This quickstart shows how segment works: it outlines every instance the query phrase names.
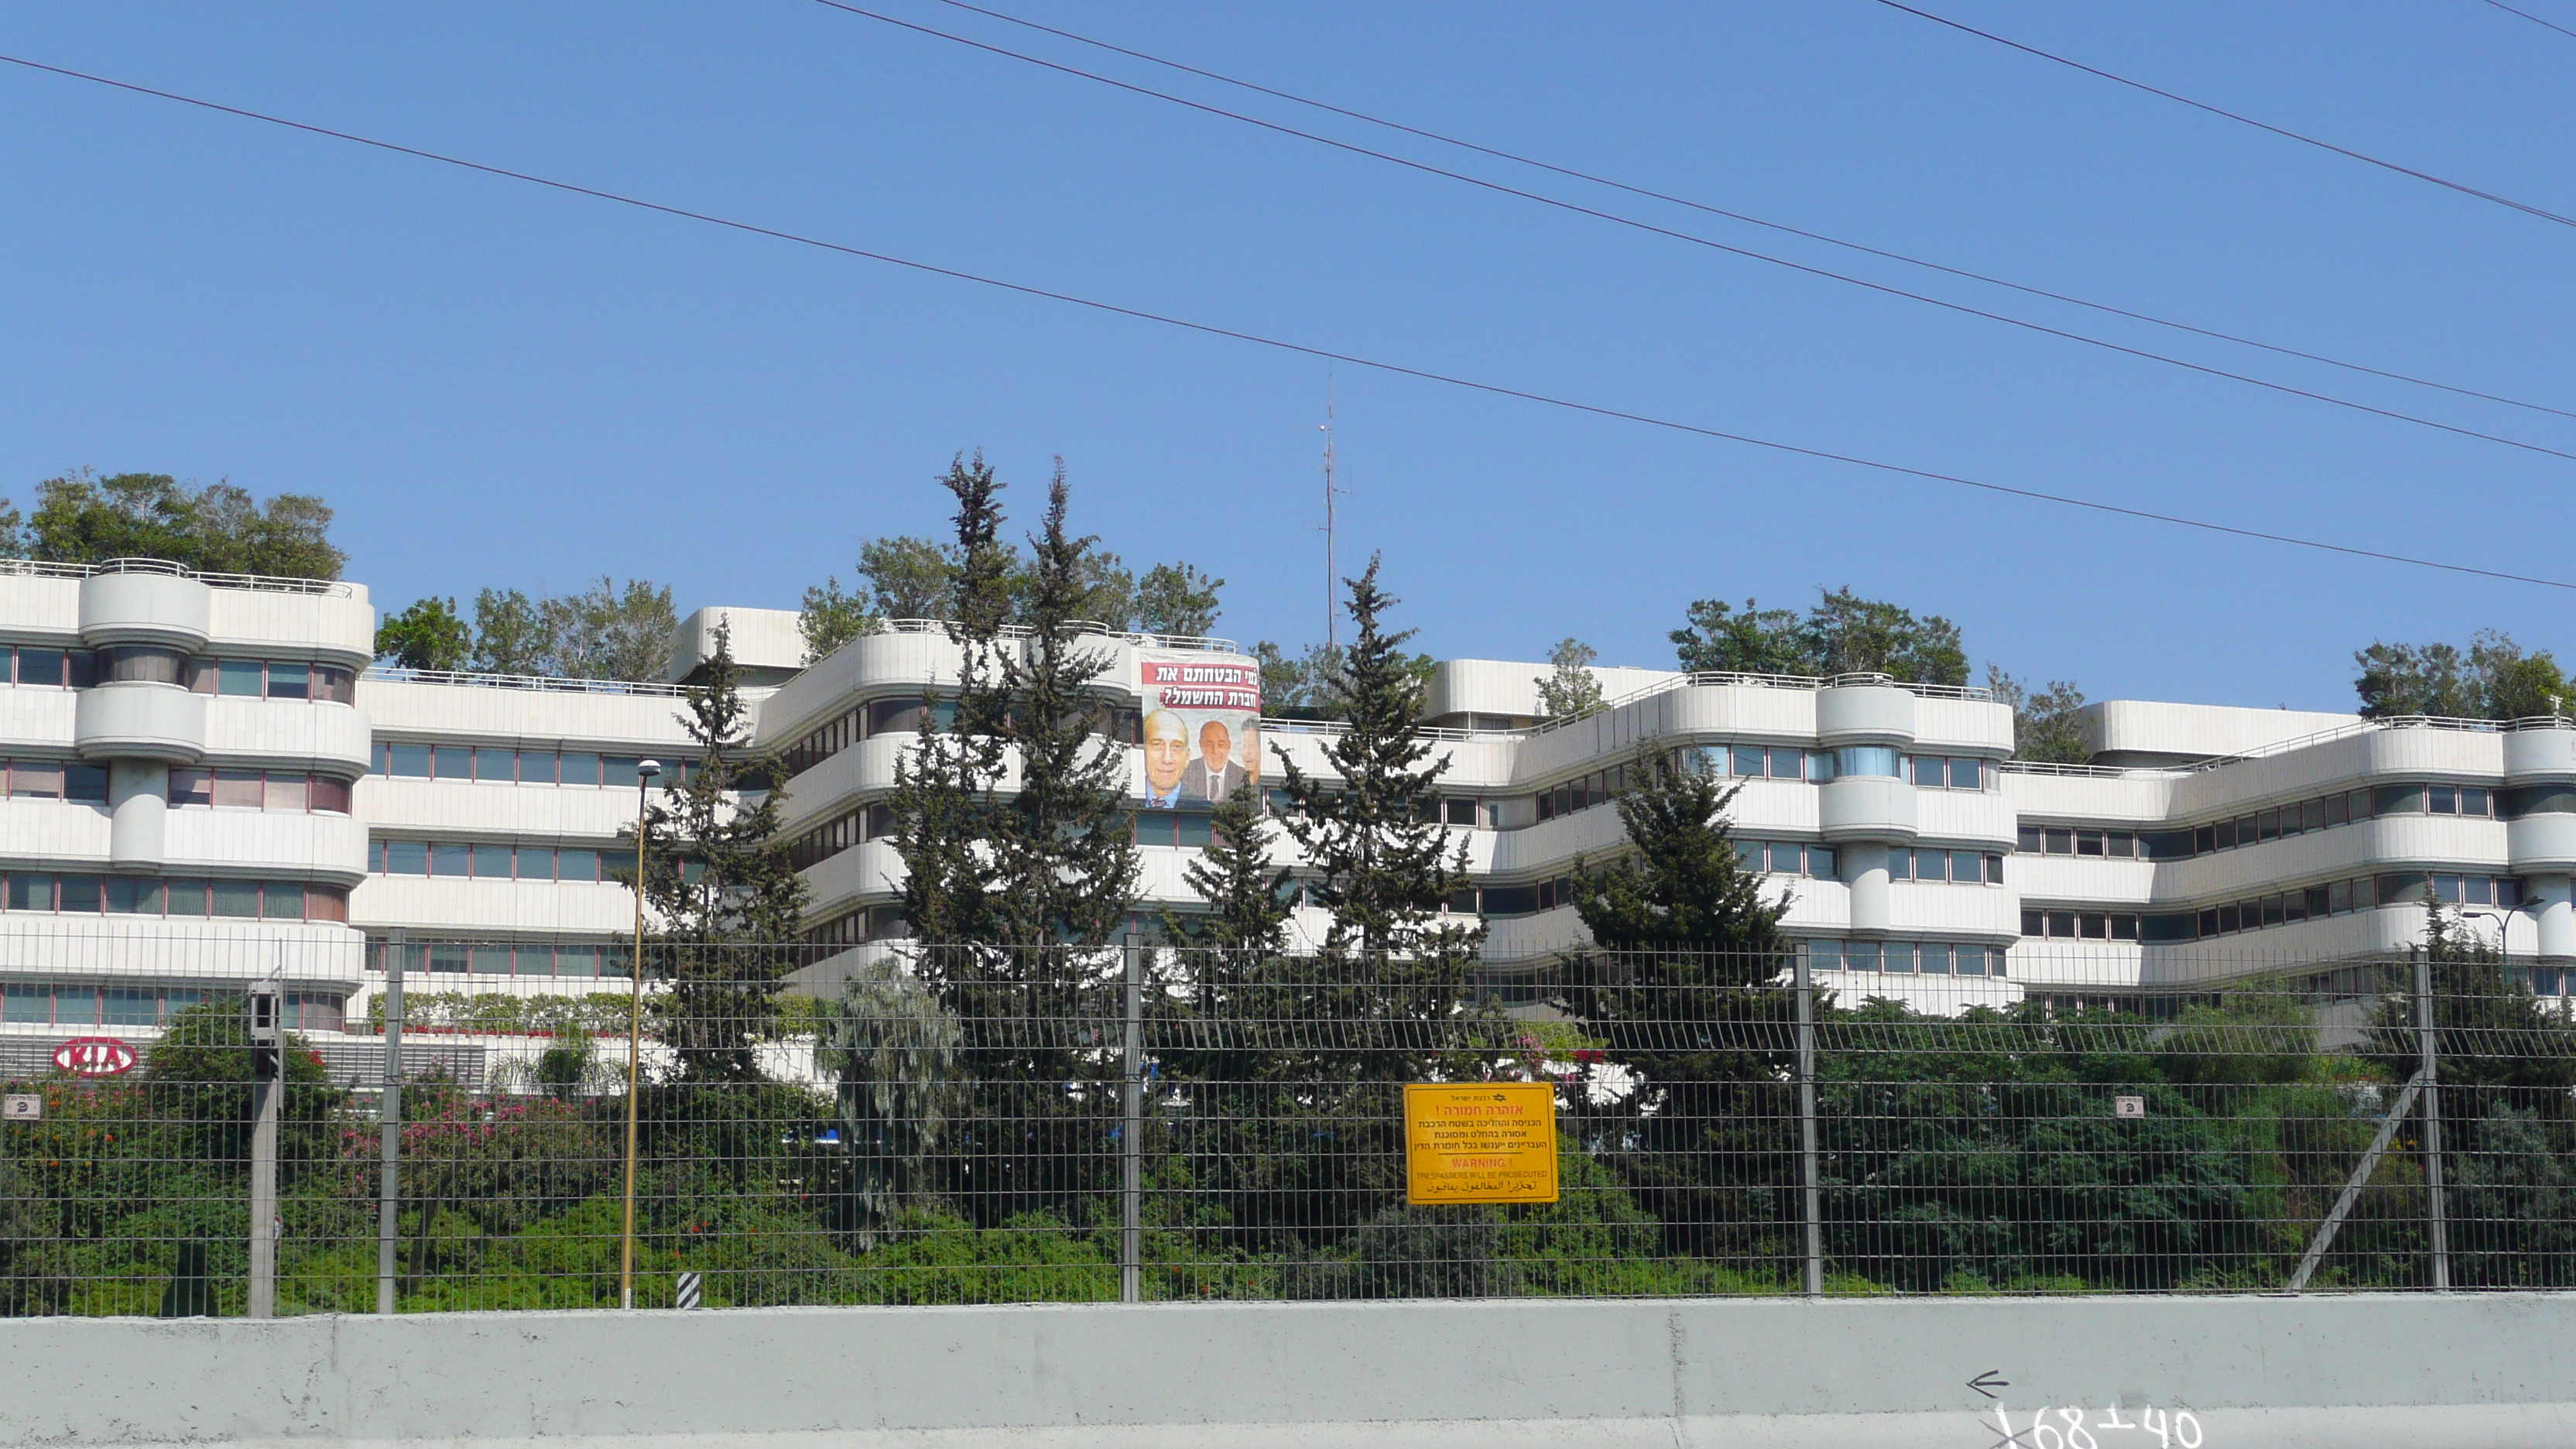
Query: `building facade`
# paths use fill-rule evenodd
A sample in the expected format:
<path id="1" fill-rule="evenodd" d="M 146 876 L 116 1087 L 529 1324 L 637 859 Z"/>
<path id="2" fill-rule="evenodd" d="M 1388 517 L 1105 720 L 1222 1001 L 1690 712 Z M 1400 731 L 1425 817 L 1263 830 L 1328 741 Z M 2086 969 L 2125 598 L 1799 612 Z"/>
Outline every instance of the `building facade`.
<path id="1" fill-rule="evenodd" d="M 195 575 L 160 564 L 13 565 L 0 577 L 0 1028 L 29 1041 L 151 1028 L 174 1010 L 255 975 L 278 978 L 296 1028 L 328 1036 L 358 1021 L 394 935 L 440 989 L 581 992 L 621 973 L 635 902 L 617 874 L 641 798 L 640 761 L 684 769 L 683 690 L 729 625 L 762 745 L 782 757 L 791 854 L 811 886 L 809 990 L 905 938 L 889 800 L 900 755 L 932 723 L 959 656 L 939 625 L 897 620 L 807 666 L 792 613 L 702 609 L 679 628 L 666 681 L 622 683 L 431 674 L 371 667 L 374 613 L 363 585 Z M 1981 690 L 1838 680 L 1598 669 L 1608 705 L 1571 721 L 1540 719 L 1537 663 L 1463 660 L 1440 664 L 1429 686 L 1426 727 L 1446 761 L 1440 817 L 1464 845 L 1474 886 L 1449 904 L 1486 922 L 1489 967 L 1503 980 L 1583 940 L 1566 885 L 1574 870 L 1619 852 L 1622 775 L 1653 754 L 1729 781 L 1738 852 L 1789 905 L 1785 925 L 1841 995 L 2000 1005 L 2028 996 L 2154 999 L 2276 965 L 2378 960 L 2421 940 L 2434 901 L 2525 963 L 2534 989 L 2558 995 L 2576 948 L 2576 729 L 2567 721 L 2368 721 L 2349 716 L 2118 701 L 2085 712 L 2094 765 L 2014 762 L 2012 713 Z M 1255 661 L 1224 640 L 1098 635 L 1114 731 L 1134 758 L 1144 914 L 1196 905 L 1183 871 L 1208 837 L 1211 800 L 1239 781 L 1276 783 L 1281 758 L 1323 776 L 1331 723 L 1264 716 Z M 1301 908 L 1297 931 L 1319 939 L 1322 916 Z"/>

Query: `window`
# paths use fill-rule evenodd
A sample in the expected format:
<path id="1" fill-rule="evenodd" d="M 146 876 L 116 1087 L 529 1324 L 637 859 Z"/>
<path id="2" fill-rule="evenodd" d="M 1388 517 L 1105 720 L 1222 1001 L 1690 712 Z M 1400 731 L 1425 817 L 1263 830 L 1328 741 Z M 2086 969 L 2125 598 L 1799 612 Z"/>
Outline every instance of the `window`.
<path id="1" fill-rule="evenodd" d="M 10 794 L 14 798 L 60 799 L 63 792 L 63 766 L 58 761 L 21 761 L 12 763 L 10 778 Z"/>
<path id="2" fill-rule="evenodd" d="M 551 847 L 533 846 L 520 846 L 515 849 L 514 874 L 516 879 L 527 881 L 553 881 L 556 877 L 556 852 Z"/>
<path id="3" fill-rule="evenodd" d="M 310 696 L 310 668 L 303 663 L 273 662 L 267 665 L 267 698 L 304 700 Z"/>
<path id="4" fill-rule="evenodd" d="M 255 881 L 217 880 L 212 883 L 212 915 L 218 918 L 256 919 L 260 912 L 260 885 Z"/>
<path id="5" fill-rule="evenodd" d="M 1814 939 L 1800 942 L 1799 949 L 1807 955 L 1811 969 L 1909 974 L 2004 977 L 2005 951 L 1979 944 L 1929 941 L 1897 941 L 1881 942 Z"/>
<path id="6" fill-rule="evenodd" d="M 505 845 L 477 844 L 470 847 L 470 873 L 474 878 L 492 880 L 509 880 L 513 878 L 514 847 Z"/>
<path id="7" fill-rule="evenodd" d="M 67 683 L 66 651 L 58 650 L 22 647 L 16 650 L 17 674 L 16 681 L 19 685 L 62 687 Z"/>
<path id="8" fill-rule="evenodd" d="M 433 843 L 429 847 L 430 865 L 429 874 L 434 877 L 461 878 L 468 876 L 468 847 L 461 844 Z"/>
<path id="9" fill-rule="evenodd" d="M 267 778 L 264 791 L 264 809 L 303 812 L 310 808 L 311 786 L 310 777 L 301 775 L 273 774 Z"/>
<path id="10" fill-rule="evenodd" d="M 1836 778 L 1857 776 L 1870 777 L 1899 777 L 1899 753 L 1890 746 L 1844 746 L 1832 752 L 1834 774 Z"/>
<path id="11" fill-rule="evenodd" d="M 432 752 L 430 746 L 423 744 L 392 743 L 385 746 L 386 754 L 382 772 L 390 776 L 402 778 L 430 778 L 432 774 Z"/>
<path id="12" fill-rule="evenodd" d="M 558 763 L 557 755 L 551 751 L 523 750 L 516 751 L 517 780 L 524 784 L 553 785 L 558 783 L 557 769 Z"/>
<path id="13" fill-rule="evenodd" d="M 254 771 L 220 770 L 213 772 L 212 801 L 216 808 L 234 808 L 261 809 L 264 795 L 262 773 Z"/>
<path id="14" fill-rule="evenodd" d="M 568 786 L 578 785 L 597 786 L 601 779 L 600 756 L 592 753 L 565 753 L 560 756 L 561 784 Z"/>
<path id="15" fill-rule="evenodd" d="M 263 697 L 263 665 L 257 661 L 224 660 L 218 664 L 219 683 L 215 692 L 223 696 L 255 698 Z"/>
<path id="16" fill-rule="evenodd" d="M 188 657 L 178 650 L 154 646 L 114 646 L 97 651 L 96 676 L 104 682 L 144 682 L 177 685 L 184 681 Z"/>
<path id="17" fill-rule="evenodd" d="M 557 852 L 558 868 L 558 879 L 564 881 L 598 882 L 601 878 L 601 852 L 593 849 L 562 849 Z"/>
<path id="18" fill-rule="evenodd" d="M 476 747 L 473 751 L 473 778 L 480 782 L 513 783 L 518 782 L 517 751 L 508 748 Z"/>
<path id="19" fill-rule="evenodd" d="M 108 773 L 104 767 L 73 763 L 63 767 L 63 797 L 66 801 L 105 804 L 108 798 Z"/>
<path id="20" fill-rule="evenodd" d="M 347 814 L 352 812 L 352 785 L 350 781 L 328 776 L 316 776 L 311 778 L 310 809 L 319 812 Z"/>
<path id="21" fill-rule="evenodd" d="M 431 747 L 433 778 L 440 780 L 468 780 L 472 778 L 472 752 L 469 747 L 461 746 L 438 745 Z"/>

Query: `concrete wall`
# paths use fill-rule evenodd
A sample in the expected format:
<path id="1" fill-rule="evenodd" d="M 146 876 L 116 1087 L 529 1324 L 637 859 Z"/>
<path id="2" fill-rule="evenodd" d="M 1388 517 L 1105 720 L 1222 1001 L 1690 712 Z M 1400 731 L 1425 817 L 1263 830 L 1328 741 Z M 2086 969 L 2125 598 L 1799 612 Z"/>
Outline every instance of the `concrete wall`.
<path id="1" fill-rule="evenodd" d="M 2202 1299 L 1505 1302 L 470 1314 L 249 1321 L 0 1320 L 0 1441 L 18 1445 L 224 1443 L 687 1444 L 753 1446 L 1348 1446 L 1990 1446 L 2190 1449 L 2556 1446 L 2576 1437 L 2576 1296 L 2455 1296 Z M 2064 1409 L 2077 1408 L 2088 1439 L 2066 1432 Z M 2043 1406 L 2054 1434 L 2030 1432 Z"/>

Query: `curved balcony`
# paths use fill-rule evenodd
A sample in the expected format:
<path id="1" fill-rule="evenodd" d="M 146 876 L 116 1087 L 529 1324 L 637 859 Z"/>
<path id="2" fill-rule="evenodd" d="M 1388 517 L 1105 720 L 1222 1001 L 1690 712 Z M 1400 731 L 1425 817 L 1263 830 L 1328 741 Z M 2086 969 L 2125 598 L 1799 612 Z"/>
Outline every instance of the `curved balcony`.
<path id="1" fill-rule="evenodd" d="M 172 874 L 209 873 L 254 874 L 267 878 L 290 878 L 349 886 L 367 878 L 368 828 L 353 817 L 336 814 L 190 808 L 169 810 L 163 820 L 164 868 Z"/>
<path id="2" fill-rule="evenodd" d="M 121 683 L 103 685 L 80 692 L 75 709 L 74 744 L 84 759 L 153 761 L 185 765 L 201 760 L 206 752 L 208 698 L 169 685 L 152 683 Z M 112 579 L 152 576 L 107 576 Z"/>
<path id="3" fill-rule="evenodd" d="M 1829 781 L 1817 787 L 1819 830 L 1826 841 L 1863 841 L 1910 842 L 1918 836 L 1914 790 L 1898 779 L 1875 776 L 1854 776 Z"/>
<path id="4" fill-rule="evenodd" d="M 2576 873 L 2576 814 L 2541 814 L 2511 821 L 2506 824 L 2508 862 L 2515 872 Z"/>
<path id="5" fill-rule="evenodd" d="M 362 587 L 336 583 L 331 593 L 286 592 L 227 587 L 212 589 L 207 617 L 210 640 L 218 652 L 247 657 L 317 660 L 361 669 L 374 657 L 374 612 Z"/>
<path id="6" fill-rule="evenodd" d="M 1815 704 L 1817 731 L 1821 742 L 1829 746 L 1860 743 L 1911 744 L 1915 736 L 1915 698 L 1911 692 L 1891 684 L 1858 684 L 1834 686 L 1818 691 Z"/>
<path id="7" fill-rule="evenodd" d="M 2508 783 L 2576 780 L 2576 729 L 2554 728 L 2519 729 L 2502 737 L 2504 771 Z"/>
<path id="8" fill-rule="evenodd" d="M 205 709 L 204 753 L 224 760 L 253 761 L 272 767 L 301 767 L 354 777 L 366 773 L 373 763 L 373 738 L 368 714 L 352 706 L 325 702 L 198 696 L 186 696 L 200 701 Z"/>
<path id="9" fill-rule="evenodd" d="M 83 642 L 92 647 L 120 644 L 159 645 L 194 652 L 202 649 L 210 638 L 211 588 L 194 578 L 147 572 L 98 573 L 79 582 L 79 620 Z"/>

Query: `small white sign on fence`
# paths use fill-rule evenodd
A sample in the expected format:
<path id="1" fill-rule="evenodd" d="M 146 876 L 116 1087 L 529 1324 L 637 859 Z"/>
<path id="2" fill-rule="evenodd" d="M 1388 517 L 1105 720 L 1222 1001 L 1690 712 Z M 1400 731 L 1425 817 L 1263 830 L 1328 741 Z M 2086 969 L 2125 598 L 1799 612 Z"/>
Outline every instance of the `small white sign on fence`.
<path id="1" fill-rule="evenodd" d="M 2125 1119 L 2142 1119 L 2147 1115 L 2145 1098 L 2140 1095 L 2120 1095 L 2114 1097 L 2114 1117 Z"/>
<path id="2" fill-rule="evenodd" d="M 676 1307 L 682 1310 L 692 1310 L 699 1307 L 701 1296 L 701 1275 L 694 1271 L 683 1271 L 677 1275 Z"/>
<path id="3" fill-rule="evenodd" d="M 43 1118 L 43 1097 L 38 1093 L 12 1093 L 6 1095 L 4 1100 L 0 1100 L 0 1120 L 13 1121 L 37 1121 Z"/>

